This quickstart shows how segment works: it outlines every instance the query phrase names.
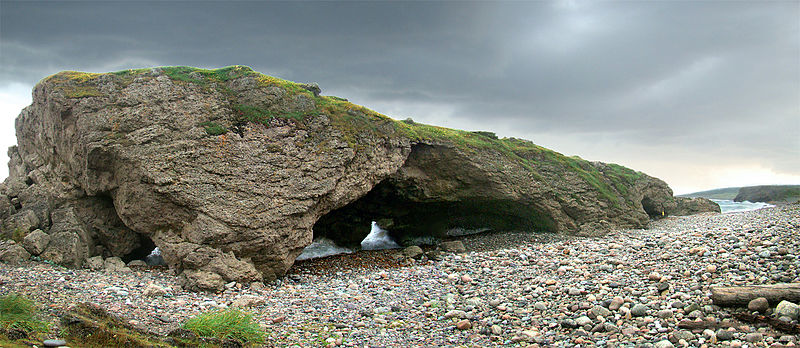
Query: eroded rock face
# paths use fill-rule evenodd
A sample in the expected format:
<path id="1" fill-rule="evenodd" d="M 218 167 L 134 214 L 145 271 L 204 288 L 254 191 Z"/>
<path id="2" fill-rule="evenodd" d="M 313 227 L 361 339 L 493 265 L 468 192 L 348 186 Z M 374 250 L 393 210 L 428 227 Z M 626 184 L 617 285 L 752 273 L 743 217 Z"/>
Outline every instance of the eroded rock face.
<path id="1" fill-rule="evenodd" d="M 258 74 L 243 66 L 220 69 L 160 68 L 104 74 L 64 72 L 45 79 L 35 87 L 32 105 L 24 109 L 16 121 L 18 146 L 10 148 L 10 176 L 0 188 L 0 215 L 3 235 L 26 234 L 38 228 L 50 237 L 40 257 L 78 268 L 90 257 L 118 257 L 126 261 L 158 245 L 167 264 L 182 274 L 184 287 L 199 290 L 220 290 L 226 282 L 270 281 L 283 274 L 315 234 L 329 236 L 340 242 L 359 241 L 369 232 L 369 220 L 378 220 L 401 240 L 442 233 L 451 227 L 542 230 L 565 233 L 597 234 L 614 227 L 642 227 L 652 218 L 672 213 L 676 206 L 671 190 L 662 181 L 622 167 L 570 158 L 520 140 L 399 122 L 335 97 L 322 97 L 315 85 L 300 85 Z"/>
<path id="2" fill-rule="evenodd" d="M 676 197 L 676 201 L 677 205 L 676 209 L 673 213 L 673 215 L 689 215 L 704 212 L 714 212 L 718 213 L 722 211 L 719 205 L 708 199 L 700 197 L 694 198 Z"/>

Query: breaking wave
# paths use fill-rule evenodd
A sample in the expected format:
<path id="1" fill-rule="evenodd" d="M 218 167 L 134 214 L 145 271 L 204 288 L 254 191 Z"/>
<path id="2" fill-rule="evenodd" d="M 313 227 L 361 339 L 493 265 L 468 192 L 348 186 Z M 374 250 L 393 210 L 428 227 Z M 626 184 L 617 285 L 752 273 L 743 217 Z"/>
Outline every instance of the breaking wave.
<path id="1" fill-rule="evenodd" d="M 767 203 L 757 202 L 753 203 L 748 201 L 740 202 L 735 202 L 731 200 L 726 200 L 710 199 L 719 205 L 722 213 L 728 213 L 755 210 L 771 207 L 775 206 Z"/>

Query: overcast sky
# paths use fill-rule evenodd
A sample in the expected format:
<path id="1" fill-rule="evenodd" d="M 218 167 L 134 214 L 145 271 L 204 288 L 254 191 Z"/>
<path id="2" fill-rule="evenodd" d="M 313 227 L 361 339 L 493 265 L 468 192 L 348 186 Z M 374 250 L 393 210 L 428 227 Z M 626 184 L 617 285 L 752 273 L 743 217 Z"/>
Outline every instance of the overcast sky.
<path id="1" fill-rule="evenodd" d="M 46 76 L 64 70 L 100 72 L 165 65 L 187 65 L 210 68 L 241 64 L 267 74 L 301 82 L 319 82 L 324 94 L 341 96 L 398 119 L 412 117 L 415 121 L 456 128 L 493 131 L 502 136 L 522 137 L 565 154 L 624 165 L 666 180 L 677 194 L 720 187 L 762 184 L 800 184 L 800 1 L 528 2 L 268 2 L 14 2 L 0 1 L 0 147 L 14 145 L 13 123 L 21 108 L 29 104 L 32 86 Z M 7 167 L 1 166 L 0 177 L 7 177 Z"/>

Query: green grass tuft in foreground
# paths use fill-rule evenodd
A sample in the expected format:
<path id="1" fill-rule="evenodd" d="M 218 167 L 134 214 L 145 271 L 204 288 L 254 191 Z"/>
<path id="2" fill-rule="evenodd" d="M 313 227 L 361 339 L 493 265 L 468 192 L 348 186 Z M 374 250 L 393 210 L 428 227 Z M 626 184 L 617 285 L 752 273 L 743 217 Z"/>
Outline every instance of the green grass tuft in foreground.
<path id="1" fill-rule="evenodd" d="M 266 334 L 253 319 L 251 314 L 235 309 L 226 309 L 217 311 L 201 314 L 186 321 L 182 328 L 189 330 L 202 337 L 208 337 L 222 339 L 234 339 L 244 343 L 264 343 Z"/>
<path id="2" fill-rule="evenodd" d="M 49 331 L 50 327 L 45 323 L 35 318 L 38 311 L 35 305 L 32 301 L 21 295 L 13 293 L 3 296 L 0 296 L 0 326 L 4 329 L 21 329 L 31 333 L 37 333 Z"/>

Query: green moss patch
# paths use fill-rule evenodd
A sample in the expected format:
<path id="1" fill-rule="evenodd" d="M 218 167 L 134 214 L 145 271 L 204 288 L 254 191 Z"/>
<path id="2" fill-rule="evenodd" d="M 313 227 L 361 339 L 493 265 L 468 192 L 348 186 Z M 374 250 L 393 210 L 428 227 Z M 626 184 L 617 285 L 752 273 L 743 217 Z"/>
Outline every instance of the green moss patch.
<path id="1" fill-rule="evenodd" d="M 220 135 L 225 134 L 229 131 L 228 130 L 227 128 L 218 124 L 214 122 L 208 121 L 210 122 L 206 122 L 200 123 L 200 126 L 204 127 L 204 128 L 208 135 L 216 136 Z"/>

